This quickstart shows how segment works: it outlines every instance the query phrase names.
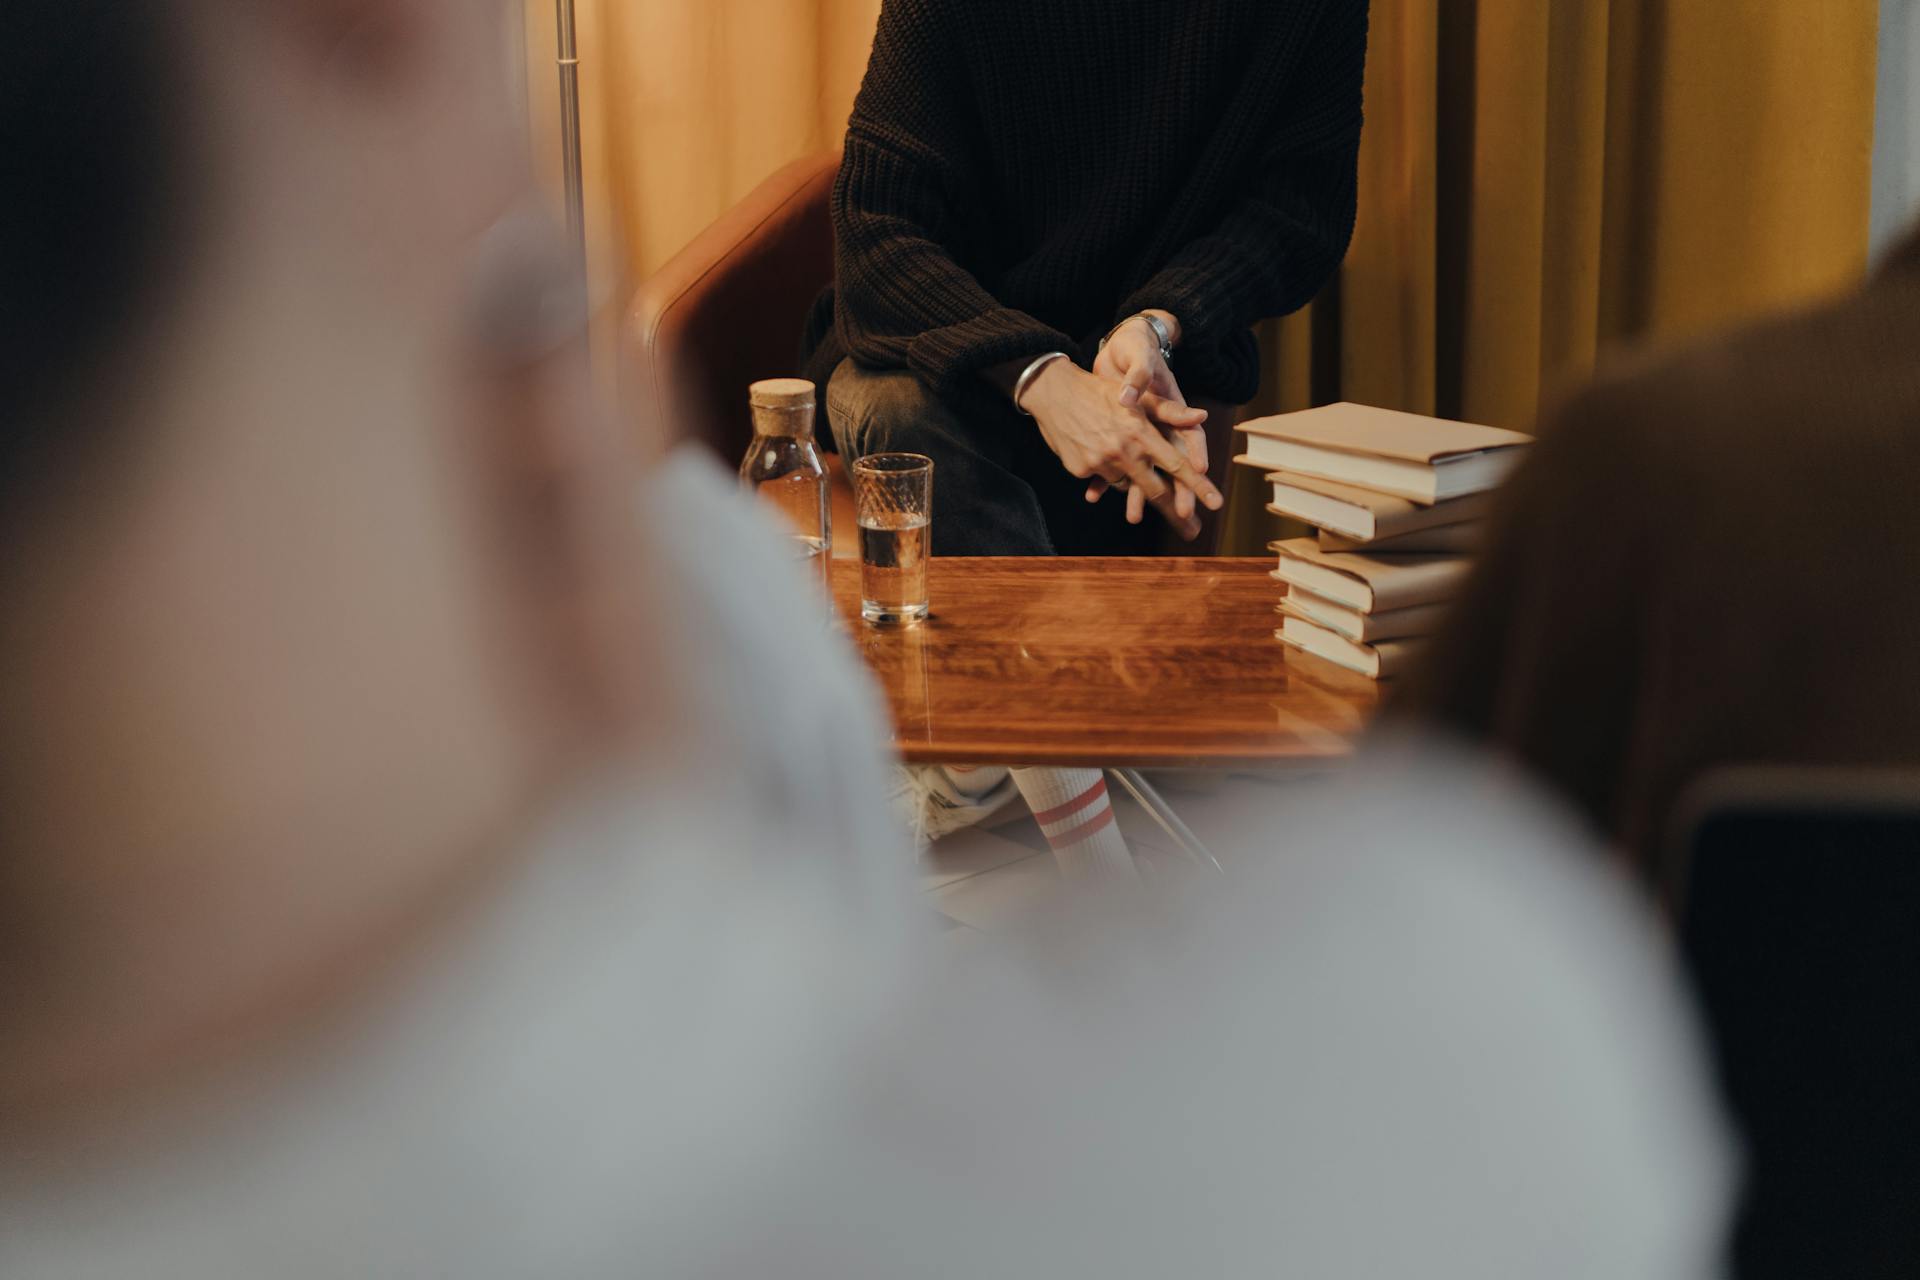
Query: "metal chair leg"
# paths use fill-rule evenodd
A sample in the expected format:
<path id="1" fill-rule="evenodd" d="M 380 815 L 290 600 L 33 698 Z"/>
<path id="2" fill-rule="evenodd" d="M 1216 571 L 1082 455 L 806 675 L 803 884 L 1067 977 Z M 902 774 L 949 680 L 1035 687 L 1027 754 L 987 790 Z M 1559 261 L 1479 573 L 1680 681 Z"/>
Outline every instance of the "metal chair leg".
<path id="1" fill-rule="evenodd" d="M 1188 858 L 1197 865 L 1211 865 L 1215 871 L 1223 872 L 1224 868 L 1166 801 L 1138 770 L 1116 768 L 1109 771 L 1117 782 L 1124 788 Z"/>

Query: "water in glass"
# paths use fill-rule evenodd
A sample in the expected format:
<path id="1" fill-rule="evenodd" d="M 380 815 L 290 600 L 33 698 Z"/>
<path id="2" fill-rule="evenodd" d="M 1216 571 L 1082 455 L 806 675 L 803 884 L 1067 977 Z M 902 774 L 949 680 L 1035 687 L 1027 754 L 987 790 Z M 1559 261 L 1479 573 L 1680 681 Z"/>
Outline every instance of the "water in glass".
<path id="1" fill-rule="evenodd" d="M 911 622 L 925 619 L 929 613 L 927 562 L 930 539 L 930 522 L 925 514 L 906 512 L 862 513 L 859 524 L 862 567 L 862 615 L 872 622 Z"/>

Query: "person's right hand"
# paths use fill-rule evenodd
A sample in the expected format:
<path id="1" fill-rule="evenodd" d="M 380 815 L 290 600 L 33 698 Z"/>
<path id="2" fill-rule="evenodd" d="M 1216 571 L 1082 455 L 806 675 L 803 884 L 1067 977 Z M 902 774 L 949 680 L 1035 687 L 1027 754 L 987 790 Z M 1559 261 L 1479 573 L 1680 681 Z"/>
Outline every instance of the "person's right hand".
<path id="1" fill-rule="evenodd" d="M 1074 477 L 1129 485 L 1189 542 L 1198 536 L 1201 524 L 1191 512 L 1180 512 L 1175 489 L 1187 489 L 1213 511 L 1224 507 L 1224 498 L 1204 473 L 1197 471 L 1185 452 L 1167 439 L 1142 406 L 1121 407 L 1108 383 L 1063 359 L 1046 366 L 1028 387 L 1021 406 L 1034 417 L 1047 444 Z M 1130 508 L 1128 519 L 1137 524 L 1144 513 Z"/>

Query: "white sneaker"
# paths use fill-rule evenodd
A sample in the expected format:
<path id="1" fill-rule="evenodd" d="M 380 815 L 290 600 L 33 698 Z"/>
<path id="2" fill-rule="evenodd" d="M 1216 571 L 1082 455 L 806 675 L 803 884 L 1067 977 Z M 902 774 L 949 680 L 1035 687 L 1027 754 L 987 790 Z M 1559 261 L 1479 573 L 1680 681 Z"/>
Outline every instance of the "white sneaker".
<path id="1" fill-rule="evenodd" d="M 1019 793 L 1010 772 L 1004 768 L 980 769 L 964 775 L 964 784 L 941 765 L 899 765 L 892 769 L 892 788 L 888 797 L 889 806 L 913 834 L 916 846 L 922 848 L 945 835 L 984 822 Z"/>

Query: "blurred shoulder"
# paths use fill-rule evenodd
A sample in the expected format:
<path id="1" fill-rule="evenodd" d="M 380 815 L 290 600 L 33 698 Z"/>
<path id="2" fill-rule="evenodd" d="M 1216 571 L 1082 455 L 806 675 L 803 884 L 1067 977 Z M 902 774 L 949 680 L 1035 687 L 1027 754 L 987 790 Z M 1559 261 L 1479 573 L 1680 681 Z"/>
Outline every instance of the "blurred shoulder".
<path id="1" fill-rule="evenodd" d="M 665 666 L 675 674 L 673 693 L 681 723 L 674 731 L 682 763 L 719 769 L 733 784 L 733 804 L 758 811 L 769 823 L 809 832 L 861 862 L 906 863 L 906 845 L 883 806 L 886 723 L 882 699 L 848 641 L 833 626 L 831 609 L 792 555 L 790 542 L 710 455 L 688 446 L 658 465 L 640 493 L 640 512 L 659 589 L 654 620 Z"/>
<path id="2" fill-rule="evenodd" d="M 1601 453 L 1616 457 L 1638 451 L 1686 455 L 1830 445 L 1838 434 L 1871 435 L 1912 422 L 1920 407 L 1920 377 L 1913 372 L 1920 321 L 1920 276 L 1883 277 L 1850 294 L 1673 346 L 1652 347 L 1611 359 L 1591 383 L 1564 398 L 1544 415 L 1539 435 L 1543 451 L 1591 462 Z"/>

